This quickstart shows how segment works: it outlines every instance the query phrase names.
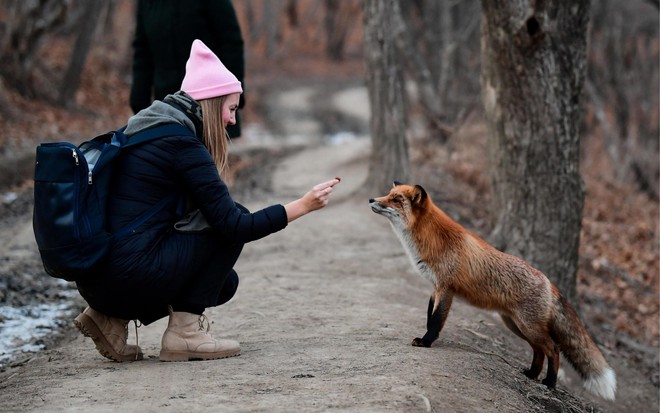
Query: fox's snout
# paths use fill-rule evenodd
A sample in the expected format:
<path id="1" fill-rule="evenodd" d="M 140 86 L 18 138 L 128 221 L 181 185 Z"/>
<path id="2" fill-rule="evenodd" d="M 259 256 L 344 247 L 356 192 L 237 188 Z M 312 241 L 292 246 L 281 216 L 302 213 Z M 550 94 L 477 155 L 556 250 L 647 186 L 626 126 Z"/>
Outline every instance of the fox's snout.
<path id="1" fill-rule="evenodd" d="M 373 212 L 379 213 L 381 210 L 380 206 L 377 201 L 373 198 L 370 198 L 369 200 L 369 204 Z"/>
<path id="2" fill-rule="evenodd" d="M 389 203 L 386 197 L 382 197 L 380 198 L 373 198 L 369 199 L 369 204 L 373 212 L 382 216 L 384 216 L 391 220 L 396 219 L 400 216 L 400 212 Z"/>

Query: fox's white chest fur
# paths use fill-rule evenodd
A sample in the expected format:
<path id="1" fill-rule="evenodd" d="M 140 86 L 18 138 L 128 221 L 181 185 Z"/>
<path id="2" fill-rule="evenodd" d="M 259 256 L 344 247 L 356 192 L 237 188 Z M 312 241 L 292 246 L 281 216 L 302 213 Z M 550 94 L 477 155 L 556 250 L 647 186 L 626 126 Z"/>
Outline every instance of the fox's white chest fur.
<path id="1" fill-rule="evenodd" d="M 433 271 L 422 259 L 420 255 L 416 244 L 412 238 L 408 229 L 401 223 L 390 222 L 394 231 L 404 248 L 408 256 L 413 267 L 421 277 L 429 281 L 435 286 L 437 281 L 437 277 Z"/>

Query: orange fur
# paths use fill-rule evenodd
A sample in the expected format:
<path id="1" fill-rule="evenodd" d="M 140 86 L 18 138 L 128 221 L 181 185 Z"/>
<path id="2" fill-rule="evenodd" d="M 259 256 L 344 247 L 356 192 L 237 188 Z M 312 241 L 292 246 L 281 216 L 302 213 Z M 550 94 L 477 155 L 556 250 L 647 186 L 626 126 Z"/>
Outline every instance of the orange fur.
<path id="1" fill-rule="evenodd" d="M 427 331 L 423 338 L 414 338 L 413 346 L 429 347 L 438 336 L 444 324 L 454 296 L 459 296 L 474 306 L 499 312 L 506 326 L 530 344 L 534 353 L 531 367 L 524 373 L 534 380 L 539 376 L 546 357 L 548 361 L 547 373 L 543 383 L 551 388 L 556 384 L 560 350 L 585 380 L 585 387 L 604 398 L 613 399 L 616 386 L 614 373 L 581 323 L 575 311 L 543 273 L 519 258 L 499 251 L 454 221 L 435 205 L 421 186 L 395 184 L 388 195 L 369 200 L 373 211 L 387 217 L 418 272 L 435 286 L 429 303 Z"/>

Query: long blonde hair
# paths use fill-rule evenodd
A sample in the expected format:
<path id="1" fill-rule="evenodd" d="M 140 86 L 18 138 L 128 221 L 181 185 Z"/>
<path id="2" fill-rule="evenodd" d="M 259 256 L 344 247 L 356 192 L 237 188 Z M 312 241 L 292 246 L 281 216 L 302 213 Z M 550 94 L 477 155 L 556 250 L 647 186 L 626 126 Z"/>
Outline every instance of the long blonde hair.
<path id="1" fill-rule="evenodd" d="M 226 96 L 214 97 L 216 98 L 203 99 L 199 101 L 202 112 L 203 134 L 203 141 L 215 162 L 219 172 L 223 179 L 227 178 L 228 166 L 228 135 L 223 125 L 222 116 L 222 111 Z"/>

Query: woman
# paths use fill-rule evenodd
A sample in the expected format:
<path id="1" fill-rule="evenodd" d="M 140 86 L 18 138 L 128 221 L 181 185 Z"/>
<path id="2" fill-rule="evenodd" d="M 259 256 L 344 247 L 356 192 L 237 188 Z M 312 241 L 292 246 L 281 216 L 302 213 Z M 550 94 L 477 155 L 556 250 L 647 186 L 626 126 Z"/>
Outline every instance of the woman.
<path id="1" fill-rule="evenodd" d="M 308 213 L 324 207 L 338 179 L 318 184 L 302 197 L 285 205 L 273 205 L 253 213 L 233 201 L 221 176 L 227 169 L 227 140 L 225 127 L 234 123 L 242 88 L 240 82 L 200 40 L 194 40 L 180 91 L 152 104 L 129 119 L 125 132 L 128 137 L 145 129 L 172 123 L 186 126 L 191 132 L 180 136 L 166 136 L 135 147 L 120 156 L 110 196 L 108 224 L 111 231 L 121 228 L 148 209 L 174 194 L 187 202 L 172 202 L 131 234 L 114 241 L 107 260 L 94 279 L 77 282 L 78 290 L 90 306 L 73 321 L 84 335 L 91 337 L 101 355 L 116 361 L 140 360 L 144 355 L 138 346 L 127 344 L 127 320 L 138 320 L 145 325 L 169 315 L 168 327 L 163 335 L 160 356 L 162 361 L 207 360 L 239 355 L 239 342 L 212 338 L 208 333 L 208 322 L 203 314 L 206 308 L 220 305 L 232 298 L 238 286 L 238 277 L 233 268 L 245 243 L 259 239 L 286 227 L 288 223 Z M 182 217 L 184 203 L 192 213 Z"/>

